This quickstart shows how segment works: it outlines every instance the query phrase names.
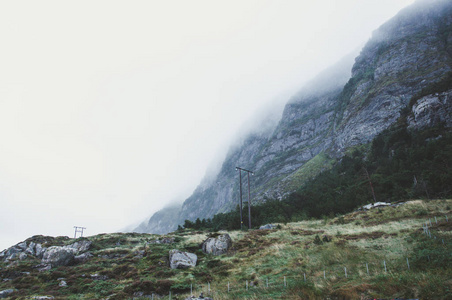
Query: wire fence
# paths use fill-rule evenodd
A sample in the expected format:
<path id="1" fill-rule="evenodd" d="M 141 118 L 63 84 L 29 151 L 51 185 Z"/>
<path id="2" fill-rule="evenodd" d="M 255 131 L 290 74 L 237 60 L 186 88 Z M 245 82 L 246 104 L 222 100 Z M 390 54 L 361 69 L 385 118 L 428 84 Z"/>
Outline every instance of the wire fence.
<path id="1" fill-rule="evenodd" d="M 396 259 L 383 259 L 377 263 L 366 262 L 361 264 L 337 266 L 331 267 L 331 266 L 316 270 L 304 270 L 295 276 L 260 276 L 259 279 L 246 279 L 241 281 L 233 280 L 221 283 L 203 282 L 194 282 L 190 284 L 190 295 L 194 296 L 202 293 L 207 297 L 214 297 L 219 294 L 225 295 L 235 293 L 251 292 L 260 290 L 281 289 L 289 288 L 296 285 L 303 284 L 317 284 L 323 282 L 346 280 L 352 280 L 366 276 L 368 277 L 414 271 L 414 267 L 410 262 L 410 257 L 406 256 L 405 257 Z M 447 247 L 451 244 L 443 238 L 438 238 L 437 232 L 432 231 L 433 226 L 441 224 L 441 218 L 435 216 L 433 220 L 430 218 L 424 222 L 422 226 L 423 234 L 434 243 L 441 246 Z M 183 299 L 175 297 L 175 294 L 171 292 L 166 296 L 162 299 Z M 433 258 L 428 255 L 417 258 L 425 259 L 425 263 L 431 262 Z M 442 220 L 444 223 L 449 222 L 446 214 Z M 154 300 L 154 294 L 148 297 Z"/>

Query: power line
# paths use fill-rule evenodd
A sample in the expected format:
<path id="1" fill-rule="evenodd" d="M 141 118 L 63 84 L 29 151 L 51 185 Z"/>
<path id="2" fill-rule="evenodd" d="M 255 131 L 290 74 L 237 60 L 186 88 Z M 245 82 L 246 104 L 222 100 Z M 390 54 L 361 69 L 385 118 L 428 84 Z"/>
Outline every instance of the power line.
<path id="1" fill-rule="evenodd" d="M 236 167 L 236 170 L 239 170 L 240 190 L 240 213 L 241 229 L 243 228 L 242 203 L 242 178 L 241 173 L 242 171 L 247 172 L 248 182 L 248 207 L 249 225 L 249 229 L 251 229 L 251 206 L 250 187 L 250 172 L 253 176 L 254 174 L 254 172 L 240 167 Z"/>

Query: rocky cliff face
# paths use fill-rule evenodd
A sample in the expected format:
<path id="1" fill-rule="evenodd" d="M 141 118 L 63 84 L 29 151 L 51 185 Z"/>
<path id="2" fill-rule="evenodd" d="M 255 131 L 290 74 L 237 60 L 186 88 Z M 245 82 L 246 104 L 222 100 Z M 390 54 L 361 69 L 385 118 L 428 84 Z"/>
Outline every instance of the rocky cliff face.
<path id="1" fill-rule="evenodd" d="M 270 198 L 281 199 L 301 185 L 306 180 L 327 168 L 349 148 L 370 142 L 375 136 L 395 122 L 414 95 L 442 80 L 452 69 L 452 1 L 419 1 L 405 9 L 374 32 L 372 37 L 354 61 L 349 58 L 321 74 L 288 102 L 279 123 L 271 130 L 252 134 L 238 146 L 231 150 L 215 180 L 201 183 L 194 193 L 184 203 L 180 211 L 170 220 L 165 220 L 173 230 L 186 219 L 207 218 L 217 213 L 228 211 L 238 204 L 239 179 L 234 167 L 239 166 L 256 172 L 251 181 L 253 202 L 258 202 Z M 422 97 L 413 106 L 410 127 L 417 128 L 442 121 L 447 127 L 452 125 L 450 92 Z M 153 225 L 142 227 L 140 231 L 157 232 Z M 246 188 L 246 176 L 242 180 Z"/>

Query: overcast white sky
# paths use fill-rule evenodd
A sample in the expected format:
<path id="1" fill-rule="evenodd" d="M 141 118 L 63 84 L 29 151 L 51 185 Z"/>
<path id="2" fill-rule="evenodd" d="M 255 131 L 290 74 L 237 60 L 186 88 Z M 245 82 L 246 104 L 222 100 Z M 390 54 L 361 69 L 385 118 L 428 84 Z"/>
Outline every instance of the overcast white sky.
<path id="1" fill-rule="evenodd" d="M 185 1 L 0 1 L 0 251 L 35 234 L 73 236 L 73 226 L 85 226 L 87 235 L 115 231 L 128 225 L 142 221 L 170 201 L 185 199 L 201 180 L 209 164 L 226 150 L 243 123 L 251 118 L 255 111 L 299 89 L 304 82 L 368 40 L 372 31 L 414 0 L 325 0 Z"/>

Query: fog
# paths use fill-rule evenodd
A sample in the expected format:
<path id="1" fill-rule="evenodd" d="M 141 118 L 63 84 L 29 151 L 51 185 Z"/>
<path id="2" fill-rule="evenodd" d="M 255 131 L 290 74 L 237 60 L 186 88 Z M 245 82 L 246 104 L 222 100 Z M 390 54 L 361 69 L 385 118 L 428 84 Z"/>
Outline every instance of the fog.
<path id="1" fill-rule="evenodd" d="M 216 166 L 236 138 L 258 122 L 256 112 L 267 111 L 269 107 L 279 107 L 309 79 L 353 50 L 362 46 L 371 36 L 372 31 L 413 1 L 408 0 L 230 1 L 0 1 L 0 175 L 0 251 L 35 234 L 73 236 L 73 226 L 85 226 L 87 235 L 116 231 L 143 220 L 172 201 L 183 201 L 196 188 L 209 166 Z"/>

